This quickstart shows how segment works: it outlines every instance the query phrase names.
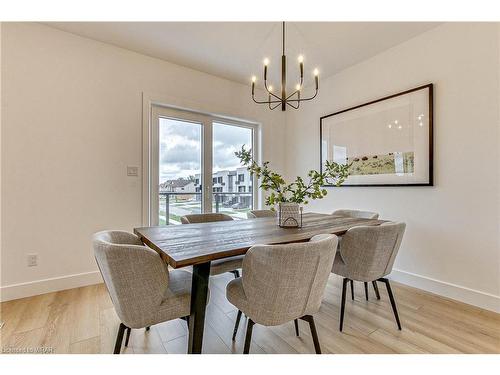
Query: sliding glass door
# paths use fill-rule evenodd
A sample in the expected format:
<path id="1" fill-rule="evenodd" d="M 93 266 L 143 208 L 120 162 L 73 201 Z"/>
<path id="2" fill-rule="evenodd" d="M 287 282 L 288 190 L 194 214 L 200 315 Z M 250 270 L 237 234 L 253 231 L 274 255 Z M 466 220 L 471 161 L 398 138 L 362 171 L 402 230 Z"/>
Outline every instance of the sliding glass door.
<path id="1" fill-rule="evenodd" d="M 213 122 L 212 153 L 212 179 L 213 187 L 212 212 L 219 212 L 230 215 L 235 219 L 243 219 L 247 217 L 246 213 L 253 208 L 253 188 L 252 179 L 248 171 L 241 164 L 238 158 L 234 155 L 235 151 L 239 151 L 244 144 L 248 148 L 252 148 L 253 140 L 253 128 L 237 126 L 227 123 Z"/>
<path id="2" fill-rule="evenodd" d="M 230 215 L 236 220 L 246 218 L 246 213 L 253 208 L 256 203 L 253 179 L 233 153 L 243 146 L 256 150 L 256 125 L 225 120 L 201 114 L 155 106 L 152 112 L 151 157 L 150 210 L 150 220 L 152 225 L 163 225 L 180 224 L 182 215 L 207 212 L 220 212 Z"/>
<path id="3" fill-rule="evenodd" d="M 159 173 L 158 178 L 159 194 L 159 225 L 164 225 L 168 223 L 180 223 L 180 217 L 187 214 L 202 212 L 202 195 L 201 191 L 202 171 L 202 124 L 178 119 L 159 117 L 159 155 L 158 159 Z"/>

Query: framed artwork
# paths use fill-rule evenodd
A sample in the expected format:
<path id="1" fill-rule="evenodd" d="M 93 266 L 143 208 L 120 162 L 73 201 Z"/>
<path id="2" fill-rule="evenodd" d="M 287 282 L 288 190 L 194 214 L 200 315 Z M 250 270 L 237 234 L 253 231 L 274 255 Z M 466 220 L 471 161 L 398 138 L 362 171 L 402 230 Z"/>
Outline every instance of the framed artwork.
<path id="1" fill-rule="evenodd" d="M 320 168 L 322 172 L 326 160 L 344 164 L 350 164 L 350 175 L 342 186 L 433 186 L 433 85 L 429 84 L 324 116 L 320 118 Z"/>

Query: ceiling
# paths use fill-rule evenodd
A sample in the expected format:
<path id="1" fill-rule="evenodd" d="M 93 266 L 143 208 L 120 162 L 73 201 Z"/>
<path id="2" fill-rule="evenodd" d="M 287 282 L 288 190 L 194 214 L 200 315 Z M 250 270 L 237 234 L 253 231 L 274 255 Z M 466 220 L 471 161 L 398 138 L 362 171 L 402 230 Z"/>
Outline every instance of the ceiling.
<path id="1" fill-rule="evenodd" d="M 281 55 L 281 23 L 257 22 L 53 22 L 45 24 L 55 28 L 124 48 L 238 82 L 249 83 L 252 75 L 256 75 L 258 80 L 262 81 L 262 62 L 265 57 L 270 58 L 269 75 L 269 82 L 279 86 Z M 306 84 L 312 80 L 312 70 L 317 67 L 323 79 L 439 25 L 439 23 L 421 22 L 291 22 L 286 24 L 286 53 L 288 60 L 287 73 L 290 85 L 297 83 L 298 77 L 298 67 L 297 58 L 301 53 L 304 57 L 305 75 Z"/>

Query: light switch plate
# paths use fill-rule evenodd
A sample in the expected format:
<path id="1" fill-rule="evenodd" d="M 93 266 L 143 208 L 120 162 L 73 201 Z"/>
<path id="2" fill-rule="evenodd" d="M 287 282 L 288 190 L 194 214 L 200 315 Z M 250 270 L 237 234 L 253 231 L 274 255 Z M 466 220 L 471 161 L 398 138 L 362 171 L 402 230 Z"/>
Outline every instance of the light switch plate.
<path id="1" fill-rule="evenodd" d="M 138 167 L 134 166 L 127 166 L 127 176 L 132 176 L 137 177 L 138 175 Z"/>

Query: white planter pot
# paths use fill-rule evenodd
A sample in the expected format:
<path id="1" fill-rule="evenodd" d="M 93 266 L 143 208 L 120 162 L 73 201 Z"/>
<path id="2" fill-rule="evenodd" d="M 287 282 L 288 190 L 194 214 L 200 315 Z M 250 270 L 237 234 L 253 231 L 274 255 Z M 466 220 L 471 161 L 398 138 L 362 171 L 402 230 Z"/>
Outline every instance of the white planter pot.
<path id="1" fill-rule="evenodd" d="M 299 204 L 295 203 L 279 203 L 278 210 L 277 220 L 280 227 L 290 228 L 297 227 L 302 227 L 302 219 L 301 214 L 302 208 L 299 207 Z"/>

